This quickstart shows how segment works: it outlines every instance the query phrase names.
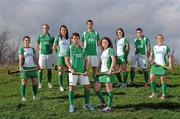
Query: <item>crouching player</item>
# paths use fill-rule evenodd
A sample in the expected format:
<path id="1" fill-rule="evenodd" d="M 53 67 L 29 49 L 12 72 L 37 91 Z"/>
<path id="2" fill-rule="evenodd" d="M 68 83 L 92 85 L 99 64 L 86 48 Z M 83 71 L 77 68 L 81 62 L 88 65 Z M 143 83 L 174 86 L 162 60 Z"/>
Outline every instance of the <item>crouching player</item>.
<path id="1" fill-rule="evenodd" d="M 97 75 L 99 70 L 101 67 L 101 73 L 106 72 L 108 73 L 108 75 L 100 76 L 95 83 L 95 89 L 96 95 L 100 98 L 102 105 L 101 107 L 104 107 L 103 112 L 109 112 L 111 111 L 111 107 L 113 98 L 112 86 L 114 81 L 114 75 L 112 75 L 112 70 L 113 72 L 116 61 L 114 50 L 113 51 L 111 40 L 107 37 L 103 37 L 101 41 L 102 49 L 103 51 L 101 55 L 101 59 L 98 67 L 97 73 Z M 107 106 L 104 98 L 101 92 L 100 93 L 101 83 L 105 83 L 107 94 L 108 92 L 108 103 Z"/>
<path id="2" fill-rule="evenodd" d="M 22 80 L 21 87 L 21 91 L 22 101 L 26 101 L 27 99 L 25 98 L 26 86 L 29 78 L 30 79 L 32 80 L 32 85 L 33 99 L 40 99 L 36 97 L 37 91 L 37 79 L 36 66 L 37 64 L 38 69 L 40 69 L 38 64 L 38 60 L 35 56 L 35 49 L 30 46 L 30 37 L 28 36 L 24 36 L 23 39 L 23 47 L 19 49 L 19 67 L 21 72 L 20 75 L 21 80 L 22 78 L 21 82 Z M 32 70 L 33 71 L 28 71 L 28 70 Z"/>
<path id="3" fill-rule="evenodd" d="M 88 63 L 87 58 L 83 49 L 79 44 L 79 41 L 80 37 L 78 33 L 73 33 L 71 38 L 72 42 L 72 44 L 68 47 L 67 48 L 65 54 L 65 62 L 68 68 L 71 72 L 70 74 L 69 72 L 69 90 L 68 94 L 70 106 L 69 108 L 69 112 L 75 112 L 73 97 L 74 99 L 74 92 L 76 85 L 76 84 L 79 79 L 80 84 L 84 86 L 85 101 L 85 105 L 83 107 L 84 109 L 93 110 L 95 109 L 89 104 L 90 90 L 90 85 L 89 80 L 87 74 Z M 84 75 L 76 75 L 77 71 L 79 73 L 84 73 Z"/>
<path id="4" fill-rule="evenodd" d="M 160 76 L 161 83 L 162 89 L 162 95 L 160 99 L 165 99 L 167 94 L 166 93 L 166 82 L 167 68 L 171 69 L 172 69 L 172 54 L 170 52 L 170 48 L 166 45 L 163 44 L 164 40 L 164 38 L 162 34 L 158 34 L 156 37 L 157 42 L 157 46 L 156 44 L 152 49 L 150 57 L 151 63 L 152 64 L 150 74 L 150 83 L 152 90 L 152 95 L 149 96 L 149 98 L 153 98 L 156 97 L 156 87 L 155 80 L 156 76 Z M 166 65 L 170 65 L 167 67 L 166 66 Z M 168 60 L 167 62 L 167 58 L 168 56 Z"/>

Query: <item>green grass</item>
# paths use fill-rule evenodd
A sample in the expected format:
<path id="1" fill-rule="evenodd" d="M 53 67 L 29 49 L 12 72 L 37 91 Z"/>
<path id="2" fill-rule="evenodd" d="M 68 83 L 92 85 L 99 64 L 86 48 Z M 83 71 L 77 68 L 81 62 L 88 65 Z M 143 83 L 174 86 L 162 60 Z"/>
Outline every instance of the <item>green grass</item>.
<path id="1" fill-rule="evenodd" d="M 75 113 L 70 114 L 68 111 L 69 104 L 67 94 L 68 87 L 66 85 L 66 91 L 62 93 L 59 91 L 58 84 L 56 78 L 56 72 L 54 72 L 52 83 L 53 83 L 53 88 L 48 90 L 47 85 L 47 80 L 43 80 L 43 89 L 38 90 L 38 95 L 43 100 L 37 101 L 32 101 L 31 85 L 31 81 L 28 82 L 27 91 L 26 95 L 28 100 L 27 102 L 21 102 L 21 98 L 19 93 L 19 89 L 21 82 L 18 76 L 9 76 L 7 73 L 8 68 L 4 67 L 0 67 L 0 119 L 7 118 L 11 119 L 14 118 L 23 119 L 36 118 L 34 119 L 40 118 L 44 119 L 48 118 L 80 118 L 84 119 L 93 118 L 104 118 L 129 119 L 127 118 L 136 119 L 180 119 L 180 81 L 179 66 L 176 72 L 168 75 L 168 81 L 167 79 L 168 89 L 167 87 L 168 96 L 167 100 L 162 101 L 159 97 L 154 99 L 149 99 L 147 95 L 150 95 L 151 91 L 150 87 L 146 88 L 143 88 L 143 74 L 136 74 L 136 84 L 134 87 L 130 87 L 123 89 L 118 88 L 114 88 L 114 92 L 113 107 L 112 105 L 113 112 L 109 113 L 104 113 L 99 110 L 91 111 L 84 110 L 82 107 L 84 103 L 83 93 L 83 88 L 78 83 L 77 89 L 75 93 L 75 106 L 77 110 Z M 98 105 L 100 102 L 91 87 L 91 93 L 90 102 L 94 105 Z M 158 90 L 158 95 L 161 96 L 161 91 L 160 82 L 157 78 Z M 102 90 L 104 94 L 107 101 L 107 95 L 105 92 L 105 88 L 103 85 Z M 90 76 L 91 83 L 93 83 L 92 79 Z M 67 85 L 67 82 L 64 83 Z"/>

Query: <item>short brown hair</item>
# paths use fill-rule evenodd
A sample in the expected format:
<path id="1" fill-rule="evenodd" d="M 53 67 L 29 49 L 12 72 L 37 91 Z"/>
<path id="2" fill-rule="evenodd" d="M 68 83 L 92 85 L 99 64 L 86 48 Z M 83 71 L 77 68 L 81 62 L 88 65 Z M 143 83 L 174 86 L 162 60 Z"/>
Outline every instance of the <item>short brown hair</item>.
<path id="1" fill-rule="evenodd" d="M 89 20 L 86 21 L 86 25 L 89 21 L 90 22 L 93 24 L 93 21 L 89 19 Z"/>
<path id="2" fill-rule="evenodd" d="M 75 32 L 73 34 L 72 32 L 71 38 L 72 40 L 73 36 L 77 37 L 81 38 L 80 37 L 79 33 Z"/>
<path id="3" fill-rule="evenodd" d="M 29 39 L 30 40 L 31 40 L 29 36 L 24 36 L 23 39 L 24 42 L 25 38 Z"/>
<path id="4" fill-rule="evenodd" d="M 45 26 L 47 26 L 49 30 L 49 26 L 48 24 L 43 24 L 42 27 Z"/>

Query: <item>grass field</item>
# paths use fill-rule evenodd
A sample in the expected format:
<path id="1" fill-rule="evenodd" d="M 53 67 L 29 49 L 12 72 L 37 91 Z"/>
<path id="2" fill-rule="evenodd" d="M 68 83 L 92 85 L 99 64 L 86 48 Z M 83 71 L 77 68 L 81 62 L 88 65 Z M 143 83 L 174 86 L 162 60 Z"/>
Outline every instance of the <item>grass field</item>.
<path id="1" fill-rule="evenodd" d="M 159 97 L 154 99 L 149 99 L 147 95 L 150 95 L 151 91 L 150 87 L 146 88 L 143 87 L 143 74 L 138 73 L 135 80 L 137 85 L 123 89 L 116 87 L 114 89 L 114 96 L 112 109 L 114 110 L 110 113 L 104 113 L 99 110 L 91 111 L 84 110 L 82 107 L 84 103 L 83 93 L 83 89 L 79 84 L 75 93 L 75 98 L 74 103 L 75 101 L 76 112 L 71 114 L 68 111 L 69 104 L 68 102 L 67 91 L 68 89 L 66 85 L 66 92 L 60 92 L 58 87 L 55 73 L 54 73 L 52 82 L 53 84 L 53 88 L 48 90 L 47 85 L 47 80 L 43 80 L 44 88 L 38 91 L 38 96 L 42 99 L 34 101 L 32 99 L 31 86 L 31 82 L 28 83 L 26 97 L 27 95 L 27 102 L 21 102 L 21 99 L 19 91 L 20 83 L 20 79 L 16 76 L 9 76 L 7 73 L 8 68 L 2 67 L 0 69 L 0 119 L 4 119 L 8 118 L 10 119 L 14 118 L 21 119 L 31 119 L 31 118 L 35 119 L 42 118 L 40 119 L 68 118 L 75 119 L 83 118 L 81 119 L 97 118 L 101 118 L 132 119 L 180 119 L 180 67 L 176 67 L 176 72 L 169 75 L 168 76 L 169 79 L 167 81 L 168 86 L 167 90 L 168 94 L 168 98 L 162 101 Z M 94 105 L 98 105 L 100 102 L 91 87 L 91 93 L 90 102 Z M 161 95 L 161 88 L 159 84 L 161 82 L 157 79 L 158 89 L 157 87 L 159 96 Z M 105 92 L 105 88 L 103 85 L 102 90 L 107 100 L 107 96 Z M 91 78 L 90 76 L 91 83 L 93 83 Z M 67 85 L 67 83 L 64 84 Z"/>

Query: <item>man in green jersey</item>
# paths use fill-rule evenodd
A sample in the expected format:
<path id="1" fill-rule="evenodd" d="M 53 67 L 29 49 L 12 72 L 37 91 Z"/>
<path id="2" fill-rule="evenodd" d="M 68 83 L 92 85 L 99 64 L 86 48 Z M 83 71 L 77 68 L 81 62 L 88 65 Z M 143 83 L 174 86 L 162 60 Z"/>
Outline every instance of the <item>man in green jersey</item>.
<path id="1" fill-rule="evenodd" d="M 138 67 L 142 69 L 143 69 L 144 75 L 144 81 L 145 79 L 144 87 L 147 87 L 148 85 L 149 73 L 147 67 L 148 69 L 148 59 L 150 55 L 150 40 L 146 37 L 143 35 L 143 30 L 141 28 L 137 28 L 136 31 L 137 38 L 135 40 L 134 38 L 134 43 L 135 53 L 131 60 L 131 69 L 130 73 L 131 81 L 130 80 L 129 84 L 132 84 L 134 80 L 135 74 L 135 70 L 134 70 L 136 66 L 137 63 L 138 65 Z"/>
<path id="2" fill-rule="evenodd" d="M 73 97 L 74 99 L 74 92 L 76 85 L 77 81 L 79 81 L 82 86 L 83 84 L 85 91 L 84 89 L 85 99 L 85 105 L 83 107 L 84 109 L 93 110 L 95 109 L 89 104 L 90 90 L 90 85 L 89 80 L 87 74 L 88 63 L 87 62 L 87 58 L 83 48 L 79 45 L 79 37 L 80 37 L 78 33 L 73 33 L 71 38 L 72 42 L 72 45 L 68 46 L 65 53 L 65 62 L 68 68 L 71 72 L 70 74 L 69 72 L 69 90 L 68 94 L 70 106 L 69 108 L 69 112 L 75 112 Z M 82 73 L 85 75 L 77 75 L 77 71 L 78 73 Z"/>
<path id="3" fill-rule="evenodd" d="M 43 33 L 38 36 L 36 46 L 37 51 L 39 51 L 39 64 L 41 68 L 41 70 L 39 70 L 38 78 L 39 84 L 39 88 L 42 88 L 42 81 L 43 69 L 46 69 L 47 67 L 48 71 L 47 75 L 48 77 L 48 87 L 51 88 L 52 88 L 51 79 L 52 75 L 53 59 L 53 55 L 52 51 L 53 52 L 52 48 L 54 40 L 53 36 L 50 35 L 49 30 L 49 25 L 47 24 L 43 24 L 42 28 L 43 32 Z"/>
<path id="4" fill-rule="evenodd" d="M 99 59 L 100 53 L 101 55 L 101 50 L 99 46 L 100 42 L 100 38 L 99 33 L 96 32 L 93 28 L 93 22 L 92 20 L 88 20 L 86 21 L 87 31 L 83 32 L 81 36 L 81 46 L 85 49 L 86 55 L 87 53 L 88 62 L 91 66 L 93 70 L 93 75 L 95 79 L 95 77 L 96 69 L 98 65 Z"/>

